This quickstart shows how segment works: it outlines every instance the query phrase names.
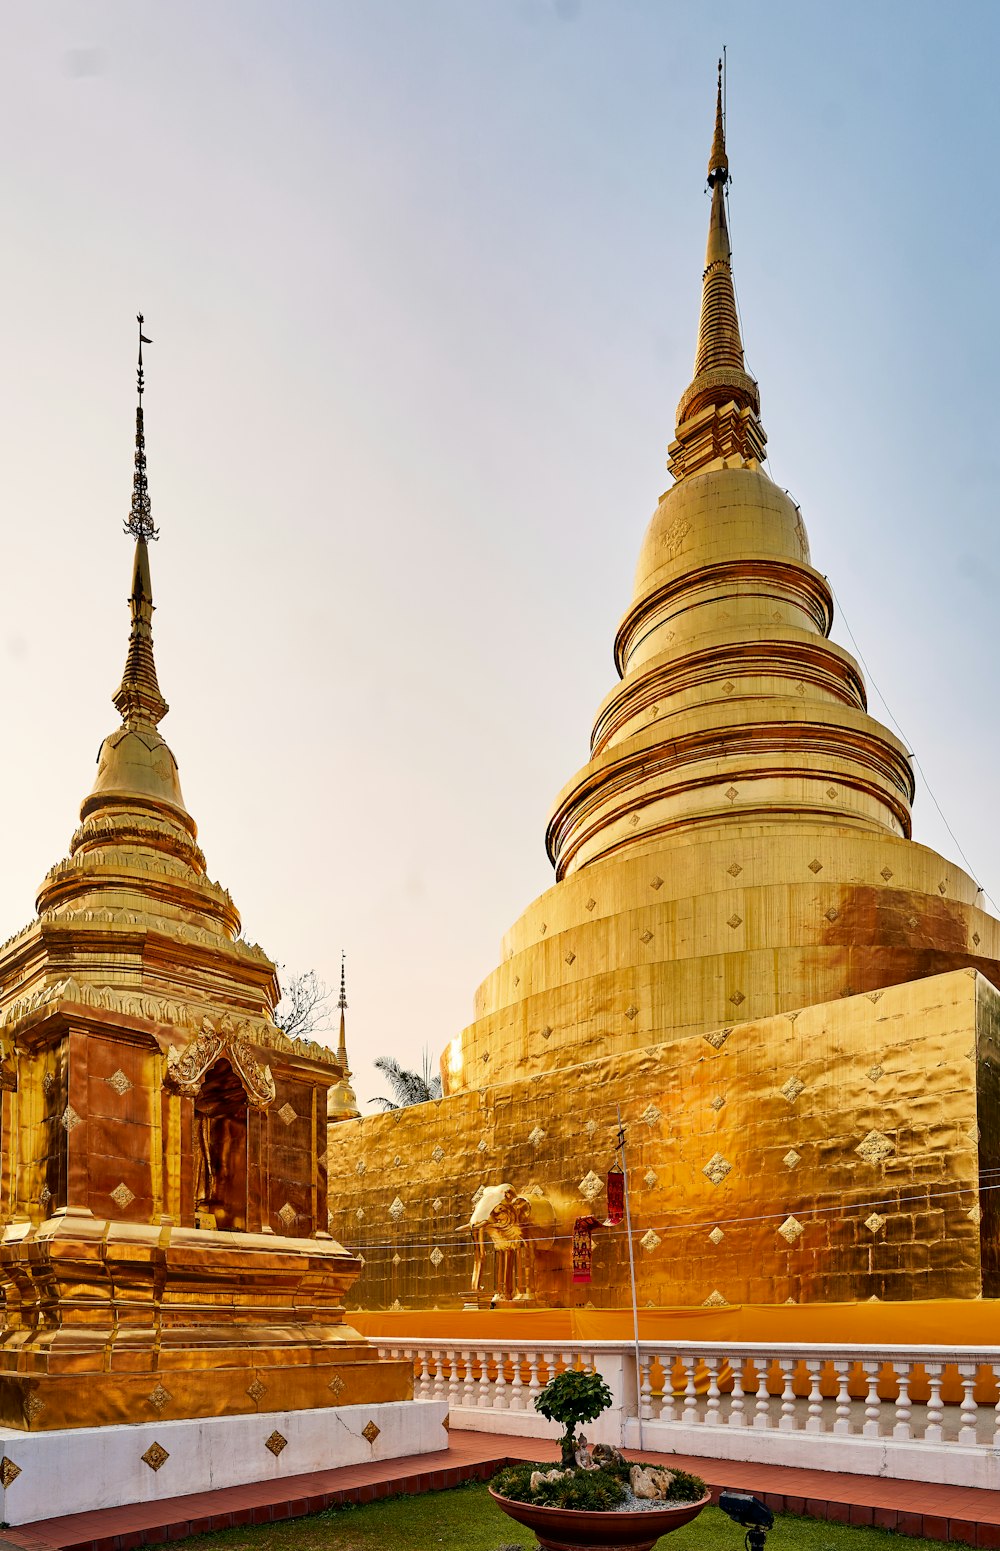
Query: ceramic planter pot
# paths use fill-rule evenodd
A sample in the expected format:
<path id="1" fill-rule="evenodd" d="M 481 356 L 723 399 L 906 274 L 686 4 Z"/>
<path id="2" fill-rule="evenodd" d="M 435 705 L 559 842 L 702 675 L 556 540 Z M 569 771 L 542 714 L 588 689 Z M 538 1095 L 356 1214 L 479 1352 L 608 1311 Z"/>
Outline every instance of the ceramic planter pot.
<path id="1" fill-rule="evenodd" d="M 544 1551 L 650 1551 L 659 1537 L 693 1520 L 710 1501 L 709 1493 L 696 1503 L 665 1503 L 661 1508 L 635 1511 L 589 1511 L 534 1505 L 503 1497 L 490 1488 L 490 1494 L 501 1509 L 517 1522 L 532 1530 Z"/>

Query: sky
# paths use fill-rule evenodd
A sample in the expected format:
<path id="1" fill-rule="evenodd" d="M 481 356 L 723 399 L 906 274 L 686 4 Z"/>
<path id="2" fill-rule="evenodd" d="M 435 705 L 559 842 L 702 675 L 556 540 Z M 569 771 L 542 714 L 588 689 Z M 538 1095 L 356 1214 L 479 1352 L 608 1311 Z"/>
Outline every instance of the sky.
<path id="1" fill-rule="evenodd" d="M 126 649 L 136 312 L 146 315 L 148 482 L 161 539 L 152 552 L 157 670 L 171 710 L 164 726 L 212 874 L 232 890 L 247 933 L 292 973 L 312 968 L 332 986 L 347 953 L 349 1048 L 361 1107 L 385 1085 L 369 1063 L 382 1053 L 415 1067 L 470 1021 L 475 987 L 497 963 L 501 935 L 552 879 L 543 841 L 550 802 L 586 758 L 593 713 L 615 679 L 611 650 L 645 527 L 662 491 L 677 399 L 691 377 L 708 209 L 704 186 L 718 51 L 726 44 L 734 264 L 749 367 L 760 380 L 771 476 L 801 503 L 817 568 L 831 579 L 840 608 L 832 636 L 864 657 L 873 713 L 894 718 L 920 763 L 914 835 L 969 869 L 1000 899 L 1000 827 L 996 822 L 1000 447 L 994 405 L 1000 225 L 991 177 L 1000 117 L 994 78 L 1000 11 L 994 3 L 676 4 L 668 0 L 81 0 L 8 4 L 0 9 L 3 241 L 0 245 L 0 501 L 2 505 L 0 938 L 30 920 L 42 874 L 65 853 L 112 710 Z"/>

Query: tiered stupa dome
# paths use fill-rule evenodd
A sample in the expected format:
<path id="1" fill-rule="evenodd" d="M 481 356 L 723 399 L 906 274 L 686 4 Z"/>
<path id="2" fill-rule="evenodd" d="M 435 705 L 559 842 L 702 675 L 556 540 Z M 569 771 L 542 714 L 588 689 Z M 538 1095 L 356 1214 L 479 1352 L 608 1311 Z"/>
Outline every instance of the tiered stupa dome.
<path id="1" fill-rule="evenodd" d="M 758 385 L 746 369 L 734 291 L 726 208 L 728 173 L 720 93 L 709 171 L 711 210 L 693 380 L 680 398 L 669 466 L 675 482 L 659 501 L 640 551 L 633 599 L 615 636 L 615 662 L 621 680 L 597 709 L 589 761 L 558 795 L 546 834 L 557 881 L 506 935 L 501 967 L 479 988 L 475 1022 L 449 1049 L 445 1065 L 449 1089 L 494 1081 L 635 1046 L 899 983 L 977 960 L 999 982 L 1000 928 L 977 907 L 982 894 L 966 873 L 910 840 L 914 777 L 907 752 L 897 737 L 868 714 L 862 671 L 849 653 L 829 640 L 834 605 L 827 580 L 812 564 L 801 510 L 766 474 Z"/>

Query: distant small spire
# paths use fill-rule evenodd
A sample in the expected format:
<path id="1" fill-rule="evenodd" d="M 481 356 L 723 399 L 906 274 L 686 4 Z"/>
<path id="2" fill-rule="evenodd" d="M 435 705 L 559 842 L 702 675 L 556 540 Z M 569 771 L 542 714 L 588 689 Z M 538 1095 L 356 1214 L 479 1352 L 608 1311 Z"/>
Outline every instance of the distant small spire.
<path id="1" fill-rule="evenodd" d="M 345 964 L 345 954 L 342 949 L 341 979 L 340 986 L 340 997 L 337 1005 L 342 1012 L 346 1009 L 348 1005 L 346 999 Z"/>
<path id="2" fill-rule="evenodd" d="M 137 376 L 137 404 L 133 488 L 130 512 L 123 530 L 139 540 L 156 540 L 159 535 L 151 516 L 151 506 L 147 479 L 142 398 L 144 390 L 144 374 L 142 346 L 153 342 L 143 332 L 144 315 L 138 314 L 137 319 L 139 334 Z"/>
<path id="3" fill-rule="evenodd" d="M 327 1118 L 330 1123 L 358 1117 L 359 1111 L 356 1096 L 350 1084 L 351 1075 L 346 1048 L 346 1021 L 345 1014 L 347 1006 L 346 986 L 345 955 L 342 949 L 340 992 L 338 1006 L 340 1013 L 339 1040 L 336 1060 L 342 1071 L 341 1079 L 330 1091 L 328 1097 Z"/>

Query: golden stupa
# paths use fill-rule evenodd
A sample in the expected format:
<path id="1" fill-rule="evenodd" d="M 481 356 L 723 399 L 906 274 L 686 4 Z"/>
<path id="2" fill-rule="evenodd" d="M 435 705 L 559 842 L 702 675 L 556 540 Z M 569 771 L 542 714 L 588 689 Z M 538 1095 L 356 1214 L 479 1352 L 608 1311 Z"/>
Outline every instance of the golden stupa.
<path id="1" fill-rule="evenodd" d="M 160 692 L 153 654 L 149 541 L 154 539 L 146 472 L 141 344 L 133 499 L 127 529 L 136 539 L 130 599 L 131 629 L 123 679 L 114 699 L 122 724 L 104 740 L 68 857 L 49 870 L 38 894 L 36 918 L 0 948 L 0 1076 L 2 1115 L 0 1282 L 6 1306 L 0 1345 L 0 1424 L 31 1431 L 262 1413 L 406 1399 L 413 1393 L 409 1364 L 385 1362 L 343 1320 L 343 1301 L 362 1264 L 329 1235 L 325 1162 L 327 1093 L 342 1076 L 328 1049 L 286 1037 L 273 1019 L 279 993 L 274 963 L 241 935 L 240 917 L 227 891 L 209 879 L 172 754 L 157 728 L 168 708 Z"/>
<path id="2" fill-rule="evenodd" d="M 674 482 L 658 503 L 640 552 L 633 597 L 614 640 L 619 682 L 597 710 L 588 762 L 558 796 L 546 835 L 556 881 L 506 934 L 499 966 L 477 991 L 474 1022 L 446 1048 L 442 1102 L 341 1124 L 330 1132 L 331 1226 L 367 1258 L 353 1296 L 370 1308 L 455 1306 L 467 1297 L 479 1247 L 465 1227 L 483 1191 L 508 1186 L 495 1236 L 499 1297 L 557 1305 L 624 1306 L 630 1299 L 625 1232 L 596 1228 L 591 1283 L 574 1286 L 570 1251 L 575 1220 L 605 1217 L 604 1175 L 613 1162 L 619 1109 L 628 1141 L 629 1187 L 640 1306 L 974 1297 L 999 1293 L 1000 1247 L 993 1193 L 979 1190 L 979 1172 L 996 1166 L 1000 927 L 967 874 L 910 838 L 914 777 L 906 748 L 867 712 L 863 675 L 851 655 L 830 641 L 831 588 L 813 565 L 800 508 L 766 475 L 758 384 L 746 370 L 733 286 L 726 204 L 728 169 L 720 88 L 709 168 L 711 211 L 693 381 L 681 395 L 669 466 Z M 506 1234 L 521 1237 L 528 1272 L 510 1282 Z"/>

